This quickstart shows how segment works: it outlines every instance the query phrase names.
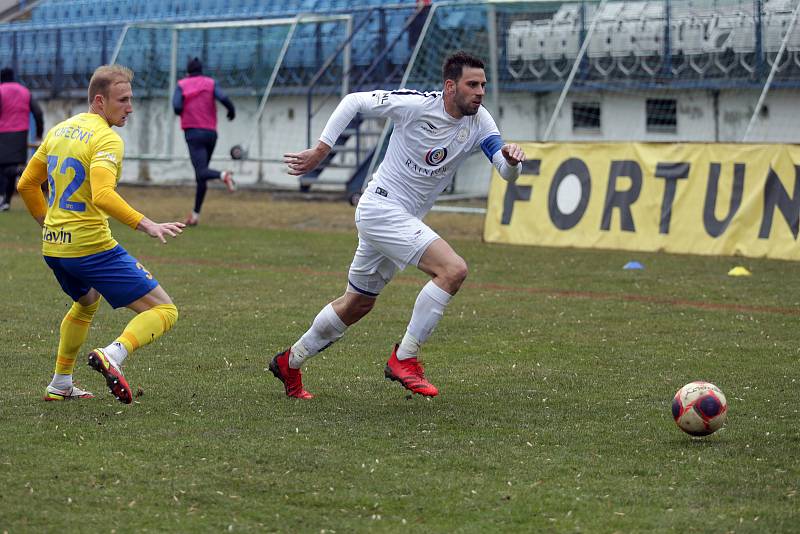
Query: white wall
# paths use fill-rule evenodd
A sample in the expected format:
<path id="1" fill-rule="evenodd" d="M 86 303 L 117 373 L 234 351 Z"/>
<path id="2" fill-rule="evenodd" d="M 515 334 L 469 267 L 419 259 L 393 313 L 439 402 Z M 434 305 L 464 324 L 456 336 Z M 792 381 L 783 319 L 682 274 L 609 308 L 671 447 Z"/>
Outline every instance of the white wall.
<path id="1" fill-rule="evenodd" d="M 758 100 L 759 92 L 736 90 L 720 91 L 716 97 L 716 112 L 714 91 L 706 90 L 689 90 L 680 92 L 583 93 L 567 95 L 550 136 L 550 141 L 648 141 L 657 142 L 684 141 L 707 142 L 740 142 Z M 498 120 L 505 138 L 519 140 L 542 140 L 558 97 L 554 94 L 539 95 L 515 93 L 503 96 Z M 749 138 L 750 142 L 796 143 L 800 140 L 800 124 L 792 113 L 800 96 L 799 90 L 771 90 L 764 103 L 769 112 L 758 121 Z M 675 98 L 677 102 L 677 133 L 646 131 L 645 108 L 647 98 Z M 572 102 L 596 101 L 601 103 L 601 131 L 572 131 Z"/>
<path id="2" fill-rule="evenodd" d="M 306 149 L 306 101 L 304 97 L 275 97 L 267 106 L 259 128 L 254 119 L 260 102 L 256 97 L 233 98 L 236 109 L 236 118 L 232 122 L 225 119 L 225 108 L 218 106 L 218 141 L 211 164 L 212 168 L 234 170 L 238 183 L 245 185 L 258 183 L 293 189 L 297 187 L 297 178 L 285 174 L 282 161 L 284 153 Z M 166 99 L 134 99 L 134 111 L 125 127 L 116 129 L 125 142 L 126 154 L 122 179 L 127 182 L 194 183 L 194 175 L 178 117 L 174 115 Z M 46 130 L 73 114 L 86 111 L 87 106 L 82 100 L 43 100 Z M 238 144 L 247 148 L 250 156 L 272 160 L 267 162 L 245 161 L 233 161 L 230 157 L 230 148 Z M 333 100 L 318 114 L 321 118 L 313 122 L 314 134 L 312 139 L 316 140 L 337 101 Z"/>

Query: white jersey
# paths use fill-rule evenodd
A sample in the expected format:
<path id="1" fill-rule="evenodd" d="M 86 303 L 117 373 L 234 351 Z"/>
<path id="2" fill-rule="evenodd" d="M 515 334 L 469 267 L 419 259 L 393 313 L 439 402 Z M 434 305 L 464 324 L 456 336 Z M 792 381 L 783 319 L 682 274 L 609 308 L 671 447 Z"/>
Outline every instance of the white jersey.
<path id="1" fill-rule="evenodd" d="M 458 167 L 470 154 L 482 148 L 489 160 L 499 167 L 503 159 L 500 150 L 503 144 L 495 121 L 482 105 L 477 114 L 456 119 L 446 112 L 441 92 L 420 92 L 411 90 L 353 92 L 344 98 L 331 117 L 319 139 L 332 147 L 341 133 L 358 112 L 364 115 L 390 118 L 395 126 L 384 158 L 366 189 L 365 195 L 379 194 L 389 201 L 400 205 L 411 214 L 421 218 L 429 211 L 436 199 L 449 185 Z"/>

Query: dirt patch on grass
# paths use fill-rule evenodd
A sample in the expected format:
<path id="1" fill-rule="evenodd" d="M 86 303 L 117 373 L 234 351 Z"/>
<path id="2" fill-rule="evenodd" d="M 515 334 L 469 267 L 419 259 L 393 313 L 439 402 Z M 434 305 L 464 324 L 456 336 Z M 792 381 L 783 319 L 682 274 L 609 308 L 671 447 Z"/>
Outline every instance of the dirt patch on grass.
<path id="1" fill-rule="evenodd" d="M 353 218 L 354 208 L 339 197 L 315 194 L 305 196 L 298 193 L 279 193 L 255 190 L 241 190 L 231 194 L 220 188 L 210 188 L 204 203 L 200 225 L 205 226 L 223 226 L 344 232 L 355 231 Z M 120 184 L 118 191 L 131 205 L 152 219 L 161 222 L 169 220 L 183 221 L 193 208 L 195 187 L 148 187 Z M 425 222 L 444 237 L 452 239 L 481 239 L 484 215 L 476 214 L 430 212 Z M 472 207 L 485 207 L 485 201 L 466 201 L 445 204 Z"/>

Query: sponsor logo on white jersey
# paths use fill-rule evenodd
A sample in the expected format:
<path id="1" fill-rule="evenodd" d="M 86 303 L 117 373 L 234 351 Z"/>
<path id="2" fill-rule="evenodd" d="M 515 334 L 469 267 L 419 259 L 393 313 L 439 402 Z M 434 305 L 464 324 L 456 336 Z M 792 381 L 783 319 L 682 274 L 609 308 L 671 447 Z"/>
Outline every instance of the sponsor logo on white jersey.
<path id="1" fill-rule="evenodd" d="M 429 121 L 423 119 L 420 127 L 425 131 L 429 132 L 430 133 L 436 133 L 438 129 L 436 126 Z"/>
<path id="2" fill-rule="evenodd" d="M 434 166 L 438 166 L 446 159 L 447 155 L 447 148 L 441 147 L 430 149 L 425 156 L 425 161 L 427 165 Z"/>

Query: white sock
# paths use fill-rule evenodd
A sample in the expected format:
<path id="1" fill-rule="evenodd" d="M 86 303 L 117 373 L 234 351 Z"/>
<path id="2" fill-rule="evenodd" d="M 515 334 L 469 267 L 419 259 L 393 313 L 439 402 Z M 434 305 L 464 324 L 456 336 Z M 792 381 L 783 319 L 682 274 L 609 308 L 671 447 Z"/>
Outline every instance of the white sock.
<path id="1" fill-rule="evenodd" d="M 397 358 L 401 360 L 416 357 L 418 353 L 420 345 L 428 339 L 442 317 L 445 309 L 452 296 L 437 286 L 433 281 L 429 281 L 422 289 L 418 295 L 408 327 L 397 351 Z"/>
<path id="2" fill-rule="evenodd" d="M 57 389 L 62 390 L 69 390 L 73 385 L 72 375 L 60 374 L 54 374 L 51 382 L 49 385 Z"/>
<path id="3" fill-rule="evenodd" d="M 308 331 L 292 346 L 289 361 L 289 368 L 299 369 L 307 358 L 314 356 L 343 336 L 347 327 L 341 320 L 333 308 L 332 304 L 328 303 L 317 315 Z"/>
<path id="4" fill-rule="evenodd" d="M 397 356 L 398 360 L 403 360 L 417 357 L 420 347 L 420 342 L 407 331 L 397 349 Z"/>
<path id="5" fill-rule="evenodd" d="M 120 367 L 121 367 L 128 354 L 126 347 L 121 343 L 115 341 L 103 349 L 104 354 Z"/>

